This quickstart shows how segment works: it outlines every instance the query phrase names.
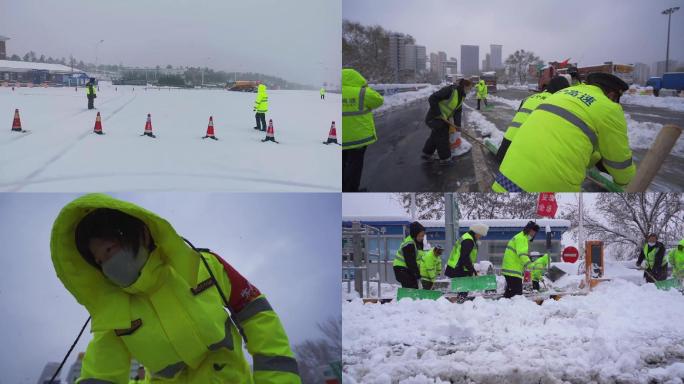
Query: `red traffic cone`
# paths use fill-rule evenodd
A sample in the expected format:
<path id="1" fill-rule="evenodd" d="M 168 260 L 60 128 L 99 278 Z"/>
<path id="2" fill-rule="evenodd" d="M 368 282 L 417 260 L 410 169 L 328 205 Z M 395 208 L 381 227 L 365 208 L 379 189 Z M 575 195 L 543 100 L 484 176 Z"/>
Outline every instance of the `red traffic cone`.
<path id="1" fill-rule="evenodd" d="M 333 121 L 329 131 L 329 133 L 327 141 L 322 143 L 327 145 L 332 143 L 340 145 L 339 144 L 337 140 L 336 133 L 335 122 Z"/>
<path id="2" fill-rule="evenodd" d="M 20 119 L 19 110 L 17 109 L 15 109 L 14 119 L 13 120 L 12 127 L 11 131 L 16 132 L 23 132 Z"/>
<path id="3" fill-rule="evenodd" d="M 218 140 L 214 133 L 213 118 L 214 117 L 210 116 L 206 134 L 203 138 L 203 139 L 208 138 L 215 139 L 213 140 Z"/>
<path id="4" fill-rule="evenodd" d="M 272 124 L 272 119 L 269 119 L 269 123 L 267 129 L 267 131 L 265 139 L 262 140 L 262 142 L 271 141 L 277 143 L 279 142 L 275 140 L 273 122 Z"/>
<path id="5" fill-rule="evenodd" d="M 97 134 L 101 135 L 104 134 L 102 128 L 102 126 L 100 112 L 97 112 L 96 119 L 94 127 L 94 133 Z"/>
<path id="6" fill-rule="evenodd" d="M 144 133 L 140 136 L 148 136 L 154 138 L 156 138 L 155 134 L 154 136 L 152 129 L 151 116 L 148 112 L 146 124 L 145 123 Z"/>

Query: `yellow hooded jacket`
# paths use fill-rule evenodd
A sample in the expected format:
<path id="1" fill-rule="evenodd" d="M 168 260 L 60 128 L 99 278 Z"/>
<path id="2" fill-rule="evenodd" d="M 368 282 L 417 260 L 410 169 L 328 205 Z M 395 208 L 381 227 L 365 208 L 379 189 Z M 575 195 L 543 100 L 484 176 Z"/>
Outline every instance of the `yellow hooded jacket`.
<path id="1" fill-rule="evenodd" d="M 76 199 L 62 209 L 53 226 L 50 245 L 53 263 L 58 277 L 79 303 L 85 306 L 92 318 L 91 329 L 93 336 L 83 359 L 81 374 L 77 384 L 104 383 L 125 384 L 129 382 L 130 362 L 133 357 L 147 368 L 150 383 L 300 383 L 297 366 L 280 320 L 262 294 L 227 263 L 215 254 L 201 250 L 226 298 L 233 319 L 224 308 L 223 301 L 198 253 L 185 243 L 166 220 L 143 208 L 102 194 L 89 194 Z M 76 249 L 75 228 L 85 215 L 97 208 L 115 209 L 140 219 L 147 226 L 156 247 L 150 254 L 137 281 L 129 287 L 121 288 L 109 281 L 100 270 L 88 263 Z M 242 338 L 235 324 L 242 329 L 246 339 L 246 346 L 254 361 L 252 373 L 243 355 Z"/>
<path id="2" fill-rule="evenodd" d="M 268 113 L 268 98 L 267 89 L 264 84 L 259 84 L 257 90 L 257 94 L 254 105 L 254 108 L 257 113 Z"/>

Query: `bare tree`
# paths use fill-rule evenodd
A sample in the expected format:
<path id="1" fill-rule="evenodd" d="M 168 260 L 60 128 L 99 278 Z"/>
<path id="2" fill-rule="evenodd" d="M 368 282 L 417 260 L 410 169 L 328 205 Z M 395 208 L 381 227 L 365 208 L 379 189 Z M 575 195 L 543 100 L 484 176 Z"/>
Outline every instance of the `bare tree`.
<path id="1" fill-rule="evenodd" d="M 667 245 L 672 244 L 679 240 L 684 232 L 684 195 L 673 193 L 602 193 L 597 195 L 594 211 L 585 211 L 583 224 L 587 237 L 602 240 L 613 256 L 618 260 L 627 260 L 636 258 L 649 233 L 656 233 L 660 241 Z M 568 211 L 561 216 L 573 221 L 572 234 L 576 239 L 577 231 L 578 204 L 571 204 Z"/>
<path id="2" fill-rule="evenodd" d="M 514 218 L 530 218 L 536 215 L 537 194 L 521 193 L 500 194 L 488 193 L 458 193 L 456 196 L 462 219 L 491 219 Z M 441 219 L 444 214 L 444 195 L 439 193 L 416 193 L 416 204 L 418 212 L 418 219 Z M 410 193 L 396 193 L 395 197 L 409 213 L 411 201 Z"/>
<path id="3" fill-rule="evenodd" d="M 321 371 L 321 367 L 328 366 L 332 363 L 340 364 L 342 356 L 342 339 L 341 318 L 330 318 L 324 322 L 318 324 L 319 330 L 324 334 L 324 338 L 313 340 L 307 340 L 295 346 L 294 351 L 298 359 L 299 371 L 303 384 L 324 383 L 324 378 Z"/>

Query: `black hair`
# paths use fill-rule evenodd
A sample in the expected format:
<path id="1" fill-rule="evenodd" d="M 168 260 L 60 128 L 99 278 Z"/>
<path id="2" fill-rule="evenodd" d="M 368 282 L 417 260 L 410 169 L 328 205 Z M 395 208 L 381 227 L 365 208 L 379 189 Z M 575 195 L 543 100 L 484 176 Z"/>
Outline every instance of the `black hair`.
<path id="1" fill-rule="evenodd" d="M 75 240 L 77 249 L 83 258 L 90 264 L 99 269 L 101 269 L 90 249 L 89 244 L 91 239 L 97 238 L 108 239 L 115 239 L 119 240 L 124 248 L 128 248 L 136 250 L 140 247 L 140 241 L 146 227 L 142 221 L 132 216 L 117 210 L 106 208 L 98 208 L 87 214 L 78 224 L 75 231 Z"/>

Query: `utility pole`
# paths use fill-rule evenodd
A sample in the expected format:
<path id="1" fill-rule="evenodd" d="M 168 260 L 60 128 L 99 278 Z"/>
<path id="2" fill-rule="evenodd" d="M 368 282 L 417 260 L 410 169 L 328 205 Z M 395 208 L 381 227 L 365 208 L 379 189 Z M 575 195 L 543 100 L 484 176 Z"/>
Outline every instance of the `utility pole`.
<path id="1" fill-rule="evenodd" d="M 679 7 L 672 7 L 674 8 L 669 8 L 661 12 L 661 14 L 668 15 L 668 23 L 667 44 L 666 53 L 665 72 L 666 74 L 669 70 L 669 56 L 670 34 L 670 28 L 671 16 L 675 11 L 679 10 Z"/>

